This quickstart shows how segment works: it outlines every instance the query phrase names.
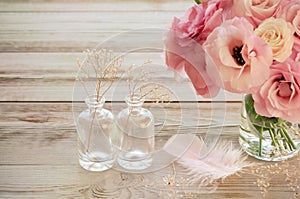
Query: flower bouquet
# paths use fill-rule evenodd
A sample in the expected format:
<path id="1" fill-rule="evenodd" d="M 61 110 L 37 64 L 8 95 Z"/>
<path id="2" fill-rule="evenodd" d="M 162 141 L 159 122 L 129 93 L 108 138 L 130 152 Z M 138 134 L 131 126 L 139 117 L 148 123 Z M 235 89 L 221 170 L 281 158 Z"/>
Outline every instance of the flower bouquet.
<path id="1" fill-rule="evenodd" d="M 272 161 L 283 160 L 296 155 L 300 149 L 300 132 L 299 128 L 300 116 L 300 0 L 206 0 L 201 3 L 197 1 L 195 5 L 190 8 L 182 18 L 175 17 L 165 39 L 166 57 L 166 63 L 168 67 L 176 71 L 179 77 L 185 72 L 188 76 L 198 94 L 206 98 L 215 97 L 221 88 L 236 93 L 245 94 L 242 109 L 239 141 L 243 149 L 249 154 L 259 159 Z"/>

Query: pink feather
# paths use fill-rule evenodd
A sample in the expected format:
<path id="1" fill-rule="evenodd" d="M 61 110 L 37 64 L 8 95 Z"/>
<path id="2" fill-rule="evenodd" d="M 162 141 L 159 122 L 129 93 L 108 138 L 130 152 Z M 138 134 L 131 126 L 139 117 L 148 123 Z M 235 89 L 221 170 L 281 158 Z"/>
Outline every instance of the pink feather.
<path id="1" fill-rule="evenodd" d="M 207 144 L 201 139 L 194 135 L 184 134 L 186 135 L 176 135 L 171 138 L 172 142 L 172 146 L 180 149 L 182 144 L 179 140 L 189 140 L 190 144 L 184 153 L 180 155 L 179 159 L 177 161 L 179 165 L 183 167 L 184 171 L 188 177 L 190 183 L 196 183 L 200 186 L 208 185 L 220 179 L 223 180 L 227 177 L 242 171 L 246 167 L 253 166 L 253 163 L 246 161 L 247 156 L 242 153 L 241 149 L 234 147 L 231 142 L 219 141 L 213 143 Z M 175 156 L 174 150 L 170 146 L 168 152 Z M 187 146 L 186 142 L 182 145 Z"/>

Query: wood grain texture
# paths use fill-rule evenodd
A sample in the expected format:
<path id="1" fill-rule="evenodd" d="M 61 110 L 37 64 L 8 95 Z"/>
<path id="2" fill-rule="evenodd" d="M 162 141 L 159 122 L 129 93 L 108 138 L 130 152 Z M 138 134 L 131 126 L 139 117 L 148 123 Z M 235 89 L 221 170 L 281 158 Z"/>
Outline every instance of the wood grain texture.
<path id="1" fill-rule="evenodd" d="M 0 105 L 0 129 L 1 133 L 0 138 L 0 149 L 3 158 L 0 159 L 0 164 L 73 164 L 77 164 L 76 145 L 76 140 L 77 136 L 72 111 L 72 105 L 69 103 L 4 103 Z M 211 104 L 207 103 L 196 105 L 194 103 L 172 104 L 168 107 L 162 108 L 150 103 L 145 105 L 153 112 L 156 119 L 157 140 L 162 144 L 172 135 L 179 132 L 179 128 L 181 128 L 180 132 L 203 134 L 207 134 L 207 129 L 212 127 L 221 128 L 223 123 L 226 125 L 222 135 L 228 139 L 232 136 L 237 136 L 236 128 L 238 127 L 238 123 L 235 119 L 238 115 L 240 104 L 228 104 L 227 107 L 215 107 L 215 113 L 211 112 Z M 125 103 L 106 104 L 106 107 L 116 114 L 121 108 L 125 108 Z M 78 114 L 86 108 L 85 104 L 74 104 L 74 115 Z M 224 111 L 229 110 L 234 114 L 226 114 L 223 122 Z M 212 118 L 212 114 L 220 116 Z M 40 153 L 36 153 L 37 147 Z M 199 106 L 199 110 L 194 108 Z"/>
<path id="2" fill-rule="evenodd" d="M 71 110 L 71 103 L 2 103 L 0 107 L 0 125 L 1 129 L 0 146 L 1 157 L 0 164 L 0 196 L 4 198 L 37 198 L 41 197 L 54 198 L 135 198 L 158 198 L 161 187 L 162 179 L 166 174 L 161 171 L 154 175 L 148 174 L 134 174 L 122 173 L 112 170 L 100 173 L 92 173 L 81 169 L 77 162 L 76 139 L 76 131 Z M 197 104 L 202 113 L 195 113 L 195 105 L 191 103 L 185 103 L 180 106 L 175 104 L 168 111 L 168 118 L 164 118 L 166 112 L 156 108 L 151 103 L 145 106 L 151 108 L 157 119 L 156 124 L 160 123 L 163 119 L 168 121 L 156 137 L 157 143 L 163 145 L 178 127 L 178 118 L 183 124 L 179 126 L 187 133 L 195 133 L 201 136 L 205 135 L 208 128 L 212 128 L 211 122 L 217 118 L 211 118 L 211 105 L 205 103 Z M 205 196 L 209 198 L 261 198 L 258 188 L 252 183 L 256 181 L 255 176 L 247 173 L 240 176 L 232 176 L 219 186 L 216 192 L 210 193 L 205 192 L 195 193 L 191 196 L 185 198 L 197 198 Z M 238 126 L 238 119 L 240 104 L 227 103 L 226 110 L 225 125 L 221 135 L 221 139 L 231 141 L 237 146 Z M 292 192 L 288 192 L 288 187 L 283 179 L 276 179 L 276 183 L 267 198 L 278 197 L 284 198 L 288 196 L 292 196 Z M 122 102 L 114 104 L 107 104 L 105 108 L 113 108 L 120 109 L 125 106 Z M 179 109 L 186 110 L 185 118 L 180 118 L 177 113 Z M 215 109 L 221 116 L 223 108 Z M 151 184 L 154 180 L 157 184 Z M 213 128 L 220 128 L 219 125 Z"/>
<path id="3" fill-rule="evenodd" d="M 69 52 L 81 52 L 82 49 L 91 48 L 113 35 L 120 32 L 133 29 L 149 28 L 150 27 L 164 29 L 168 26 L 173 16 L 181 14 L 183 8 L 190 6 L 190 2 L 186 1 L 182 2 L 162 1 L 139 1 L 89 2 L 85 3 L 81 2 L 63 2 L 56 1 L 52 2 L 39 2 L 35 3 L 9 2 L 0 4 L 2 12 L 0 14 L 0 43 L 1 51 L 12 52 L 43 52 L 45 51 L 60 52 L 64 51 Z M 131 46 L 118 45 L 116 46 L 111 45 L 115 48 L 123 50 Z M 136 43 L 127 39 L 127 45 Z M 148 42 L 158 42 L 150 38 Z"/>
<path id="4" fill-rule="evenodd" d="M 78 57 L 84 57 L 82 53 L 68 53 L 64 52 L 60 53 L 0 53 L 0 60 L 3 60 L 0 64 L 0 91 L 2 94 L 0 101 L 73 101 L 72 95 L 74 88 L 75 77 L 79 71 L 76 61 Z M 124 65 L 129 66 L 132 64 L 140 64 L 149 58 L 155 64 L 158 71 L 161 70 L 165 73 L 156 72 L 153 79 L 151 81 L 163 84 L 171 89 L 177 95 L 180 100 L 187 101 L 197 100 L 204 101 L 209 100 L 196 95 L 191 83 L 188 79 L 180 82 L 175 80 L 173 72 L 167 70 L 162 57 L 162 52 L 136 52 L 124 56 Z M 124 99 L 128 92 L 128 85 L 122 78 L 117 82 L 118 88 L 113 90 L 108 94 L 107 99 L 112 100 L 119 101 Z M 241 95 L 225 92 L 225 94 L 221 94 L 214 99 L 216 101 L 241 101 Z M 81 85 L 76 85 L 75 91 L 79 92 Z M 74 101 L 82 100 L 75 94 Z"/>
<path id="5" fill-rule="evenodd" d="M 258 179 L 250 172 L 229 177 L 225 182 L 220 184 L 216 191 L 210 193 L 195 186 L 191 187 L 183 186 L 170 188 L 162 179 L 172 172 L 172 168 L 168 167 L 157 172 L 145 174 L 132 174 L 113 170 L 97 173 L 85 171 L 78 165 L 77 150 L 77 133 L 73 113 L 75 116 L 85 108 L 80 88 L 75 90 L 74 104 L 72 96 L 77 69 L 76 60 L 86 48 L 92 49 L 112 36 L 125 31 L 121 37 L 115 37 L 101 45 L 111 48 L 118 53 L 125 53 L 137 47 L 152 47 L 131 53 L 126 58 L 126 64 L 141 63 L 148 58 L 158 65 L 165 67 L 162 51 L 163 45 L 160 39 L 162 32 L 147 32 L 150 28 L 162 31 L 169 26 L 174 16 L 180 16 L 193 4 L 191 0 L 176 1 L 172 0 L 69 0 L 44 0 L 39 1 L 27 0 L 18 0 L 10 1 L 0 0 L 0 155 L 0 198 L 151 198 L 175 198 L 173 190 L 188 189 L 192 194 L 184 193 L 178 194 L 176 198 L 211 198 L 215 199 L 228 198 L 262 198 L 259 188 L 253 183 Z M 191 133 L 201 136 L 207 135 L 209 129 L 213 136 L 218 136 L 221 131 L 220 139 L 231 142 L 238 147 L 238 128 L 241 96 L 228 93 L 222 94 L 215 99 L 205 99 L 195 95 L 190 82 L 186 79 L 182 82 L 175 82 L 172 72 L 164 72 L 156 75 L 153 81 L 163 83 L 169 87 L 178 97 L 176 102 L 164 105 L 149 103 L 144 104 L 155 115 L 156 141 L 156 149 L 161 148 L 171 136 L 177 133 Z M 116 89 L 108 93 L 106 107 L 115 114 L 125 106 L 123 100 L 127 92 L 127 83 L 121 79 Z M 276 177 L 272 181 L 272 188 L 265 198 L 293 198 L 293 193 L 287 185 L 284 178 Z M 300 166 L 297 157 L 289 163 L 292 168 Z M 250 158 L 254 163 L 259 161 Z"/>

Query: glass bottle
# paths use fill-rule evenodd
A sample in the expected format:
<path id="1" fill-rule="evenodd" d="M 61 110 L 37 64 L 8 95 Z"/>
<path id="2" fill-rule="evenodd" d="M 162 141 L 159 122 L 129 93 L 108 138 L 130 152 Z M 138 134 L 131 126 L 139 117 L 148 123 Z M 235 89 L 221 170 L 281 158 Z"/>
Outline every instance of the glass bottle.
<path id="1" fill-rule="evenodd" d="M 300 124 L 293 124 L 280 118 L 273 117 L 271 118 L 263 117 L 256 113 L 252 96 L 249 94 L 244 96 L 243 101 L 241 112 L 241 120 L 240 129 L 239 142 L 243 150 L 251 156 L 261 160 L 268 161 L 282 161 L 291 158 L 295 156 L 299 153 L 300 149 Z"/>
<path id="2" fill-rule="evenodd" d="M 115 127 L 114 119 L 113 115 L 110 111 L 103 108 L 105 101 L 104 97 L 98 99 L 96 95 L 91 95 L 86 98 L 85 102 L 89 108 L 80 113 L 78 120 L 78 139 L 79 161 L 80 165 L 85 169 L 91 171 L 103 171 L 108 169 L 112 167 L 114 163 L 115 158 L 113 146 L 110 136 L 114 133 Z"/>
<path id="3" fill-rule="evenodd" d="M 117 117 L 117 125 L 121 135 L 120 144 L 120 148 L 117 160 L 120 166 L 128 170 L 142 170 L 147 168 L 151 166 L 152 162 L 152 154 L 154 150 L 154 121 L 152 113 L 148 110 L 142 107 L 144 101 L 137 94 L 132 96 L 128 96 L 125 100 L 128 107 L 121 111 L 119 113 Z"/>

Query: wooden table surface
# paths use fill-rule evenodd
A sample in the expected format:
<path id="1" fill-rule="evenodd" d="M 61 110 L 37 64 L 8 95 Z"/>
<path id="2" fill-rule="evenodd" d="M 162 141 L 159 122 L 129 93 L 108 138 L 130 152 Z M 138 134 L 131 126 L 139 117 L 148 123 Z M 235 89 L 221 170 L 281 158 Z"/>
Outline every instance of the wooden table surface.
<path id="1" fill-rule="evenodd" d="M 175 194 L 163 193 L 165 174 L 161 171 L 145 174 L 133 174 L 112 170 L 96 173 L 83 170 L 78 164 L 77 149 L 77 136 L 73 118 L 72 105 L 72 96 L 75 77 L 77 71 L 76 60 L 87 47 L 91 49 L 113 35 L 133 29 L 157 28 L 164 29 L 170 24 L 174 15 L 180 16 L 187 8 L 193 4 L 192 0 L 173 1 L 169 0 L 87 0 L 74 0 L 70 1 L 62 0 L 41 1 L 21 0 L 8 1 L 2 0 L 0 4 L 0 150 L 0 198 L 175 198 Z M 163 143 L 174 133 L 176 125 L 180 125 L 184 132 L 188 132 L 203 136 L 209 126 L 213 110 L 215 115 L 225 119 L 225 124 L 221 135 L 221 139 L 233 142 L 237 147 L 240 104 L 240 96 L 227 94 L 225 98 L 220 97 L 214 102 L 195 97 L 189 81 L 185 81 L 178 85 L 172 76 L 161 74 L 157 79 L 167 85 L 173 85 L 172 90 L 179 95 L 179 100 L 169 106 L 169 119 L 174 123 L 166 124 L 163 132 L 158 135 L 156 139 Z M 230 176 L 214 192 L 196 191 L 198 187 L 192 187 L 194 191 L 176 197 L 189 198 L 264 198 L 256 183 L 258 178 L 250 173 Z M 271 187 L 265 198 L 293 198 L 299 189 L 294 192 L 290 188 L 284 177 L 275 177 L 270 181 Z M 121 52 L 131 49 L 130 45 L 140 41 L 136 35 L 122 40 L 111 39 L 108 43 L 115 50 Z M 139 62 L 151 57 L 164 66 L 160 51 L 151 50 L 135 53 L 131 61 Z M 108 97 L 107 106 L 122 104 L 122 100 L 125 90 L 121 89 L 114 97 Z M 299 168 L 299 156 L 287 162 L 290 168 Z M 177 112 L 183 110 L 187 113 L 182 121 L 177 120 Z M 143 39 L 143 45 L 150 45 L 162 41 Z M 192 114 L 196 106 L 201 113 L 196 117 Z M 145 184 L 146 179 L 152 179 L 154 183 L 150 184 Z M 250 157 L 250 161 L 259 162 Z M 161 118 L 163 113 L 157 113 Z M 75 99 L 78 104 L 80 99 Z M 121 82 L 121 87 L 125 87 Z"/>

